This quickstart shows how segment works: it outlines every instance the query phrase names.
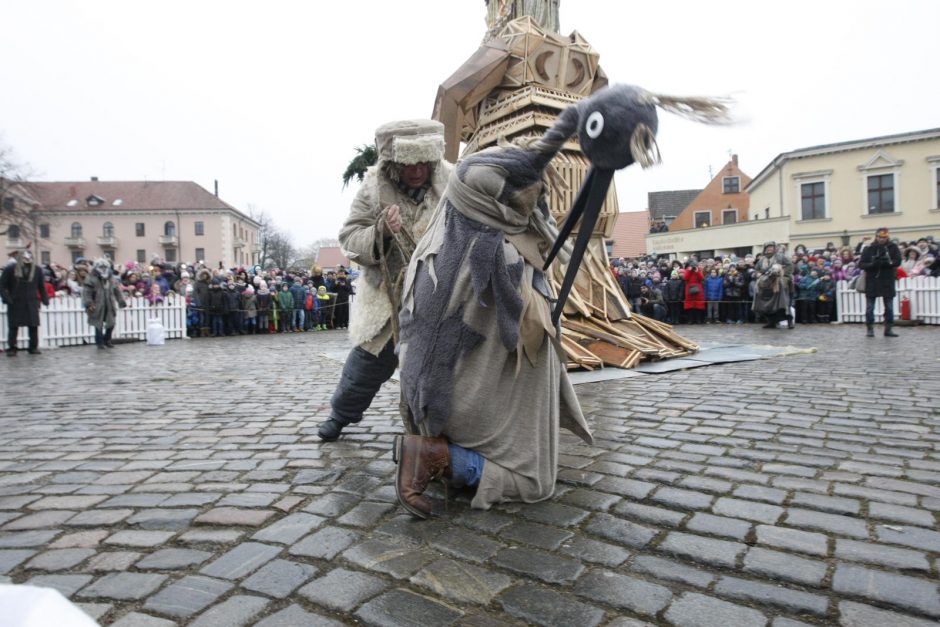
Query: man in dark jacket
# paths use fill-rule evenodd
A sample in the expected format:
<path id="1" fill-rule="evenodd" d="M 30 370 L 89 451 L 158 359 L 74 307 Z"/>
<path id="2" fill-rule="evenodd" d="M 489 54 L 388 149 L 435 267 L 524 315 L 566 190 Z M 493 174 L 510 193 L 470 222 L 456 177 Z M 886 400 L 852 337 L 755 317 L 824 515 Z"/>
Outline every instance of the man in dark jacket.
<path id="1" fill-rule="evenodd" d="M 49 304 L 43 273 L 33 262 L 32 253 L 28 250 L 21 252 L 15 264 L 8 264 L 0 275 L 0 297 L 7 306 L 8 330 L 8 357 L 15 357 L 17 353 L 17 337 L 20 326 L 28 327 L 29 337 L 28 354 L 41 354 L 38 345 L 38 336 L 40 300 L 43 306 Z"/>
<path id="2" fill-rule="evenodd" d="M 893 302 L 896 292 L 896 269 L 903 263 L 899 247 L 889 239 L 888 228 L 879 228 L 876 232 L 875 242 L 863 249 L 859 265 L 866 273 L 865 291 L 867 300 L 866 315 L 867 337 L 874 337 L 874 311 L 876 299 L 882 297 L 884 306 L 884 337 L 898 337 L 893 331 L 894 316 Z"/>

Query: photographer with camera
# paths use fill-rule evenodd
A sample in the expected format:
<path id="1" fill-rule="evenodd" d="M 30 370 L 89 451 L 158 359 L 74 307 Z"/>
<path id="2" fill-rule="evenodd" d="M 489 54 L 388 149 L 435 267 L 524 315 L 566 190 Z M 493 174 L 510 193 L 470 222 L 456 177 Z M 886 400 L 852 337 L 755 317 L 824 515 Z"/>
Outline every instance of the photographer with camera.
<path id="1" fill-rule="evenodd" d="M 900 250 L 896 243 L 890 241 L 888 229 L 883 227 L 876 231 L 875 242 L 862 250 L 859 266 L 866 274 L 865 292 L 867 301 L 866 314 L 867 337 L 874 337 L 874 311 L 876 299 L 882 297 L 884 306 L 884 337 L 899 337 L 893 331 L 894 316 L 893 303 L 896 292 L 896 270 L 902 263 Z"/>

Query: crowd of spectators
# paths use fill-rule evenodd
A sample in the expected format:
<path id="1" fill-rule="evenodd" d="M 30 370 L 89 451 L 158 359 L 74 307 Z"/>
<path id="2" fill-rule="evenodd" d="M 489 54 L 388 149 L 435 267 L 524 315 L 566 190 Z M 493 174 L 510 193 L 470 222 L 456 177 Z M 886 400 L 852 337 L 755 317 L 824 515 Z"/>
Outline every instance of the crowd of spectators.
<path id="1" fill-rule="evenodd" d="M 755 257 L 750 254 L 743 257 L 728 255 L 699 259 L 694 256 L 680 260 L 647 256 L 639 258 L 621 258 L 612 260 L 611 269 L 633 310 L 670 324 L 741 324 L 758 321 L 751 309 L 756 284 Z M 867 236 L 853 248 L 848 246 L 837 247 L 830 242 L 825 248 L 812 250 L 801 244 L 788 251 L 781 245 L 793 264 L 791 293 L 797 322 L 805 324 L 833 322 L 837 320 L 836 285 L 842 281 L 852 281 L 862 272 L 858 264 L 862 250 L 873 241 Z M 895 241 L 901 249 L 903 262 L 897 273 L 897 278 L 940 276 L 940 248 L 931 235 L 914 241 Z"/>
<path id="2" fill-rule="evenodd" d="M 306 332 L 348 327 L 349 301 L 353 291 L 352 281 L 357 275 L 341 267 L 325 273 L 317 266 L 307 269 L 263 269 L 259 266 L 227 269 L 211 268 L 202 263 L 192 265 L 167 263 L 155 258 L 150 264 L 129 263 L 114 267 L 114 272 L 126 297 L 139 297 L 149 306 L 158 305 L 167 299 L 184 298 L 187 309 L 187 332 L 190 337 L 212 337 L 253 334 Z M 69 268 L 54 264 L 42 266 L 48 296 L 81 296 L 83 287 L 92 267 L 91 261 L 80 258 Z"/>

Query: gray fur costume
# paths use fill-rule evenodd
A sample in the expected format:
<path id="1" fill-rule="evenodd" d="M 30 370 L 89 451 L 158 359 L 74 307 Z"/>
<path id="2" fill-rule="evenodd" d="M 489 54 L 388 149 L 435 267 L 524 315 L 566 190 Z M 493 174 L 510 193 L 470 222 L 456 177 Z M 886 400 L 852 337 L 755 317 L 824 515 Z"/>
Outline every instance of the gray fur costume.
<path id="1" fill-rule="evenodd" d="M 527 147 L 496 148 L 468 156 L 452 175 L 443 200 L 409 264 L 402 300 L 402 339 L 400 350 L 402 391 L 422 435 L 445 435 L 450 442 L 480 453 L 486 461 L 472 506 L 486 510 L 495 503 L 511 500 L 535 502 L 552 496 L 557 473 L 560 426 L 566 427 L 591 444 L 593 440 L 569 380 L 557 339 L 559 330 L 551 323 L 551 294 L 541 270 L 545 254 L 557 235 L 544 200 L 543 170 L 575 128 L 578 118 L 572 107 L 544 137 Z"/>
<path id="2" fill-rule="evenodd" d="M 768 242 L 764 244 L 763 251 L 772 246 L 775 248 L 774 254 L 770 256 L 763 254 L 755 261 L 755 272 L 757 279 L 752 306 L 753 310 L 759 314 L 771 315 L 782 311 L 785 317 L 789 314 L 793 269 L 791 260 L 785 255 L 776 251 L 775 242 Z"/>

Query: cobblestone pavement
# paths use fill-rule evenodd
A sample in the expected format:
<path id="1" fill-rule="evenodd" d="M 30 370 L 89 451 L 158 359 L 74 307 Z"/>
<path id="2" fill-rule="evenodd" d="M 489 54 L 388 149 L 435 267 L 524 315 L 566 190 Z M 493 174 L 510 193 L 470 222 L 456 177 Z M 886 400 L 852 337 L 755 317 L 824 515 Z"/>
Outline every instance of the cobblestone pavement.
<path id="1" fill-rule="evenodd" d="M 396 384 L 386 385 L 364 421 L 337 443 L 321 444 L 315 435 L 341 366 L 319 354 L 344 348 L 345 332 L 169 342 L 162 348 L 133 344 L 102 352 L 90 347 L 60 349 L 0 361 L 4 381 L 0 441 L 0 579 L 56 587 L 103 624 L 126 626 L 199 625 L 514 625 L 801 625 L 934 625 L 940 616 L 938 589 L 940 466 L 938 328 L 900 329 L 900 339 L 865 338 L 862 326 L 821 326 L 775 331 L 725 326 L 681 327 L 690 339 L 818 347 L 819 352 L 578 386 L 597 441 L 589 448 L 565 432 L 556 495 L 544 503 L 470 511 L 466 494 L 455 495 L 434 521 L 414 521 L 396 505 L 390 444 L 399 428 Z"/>

